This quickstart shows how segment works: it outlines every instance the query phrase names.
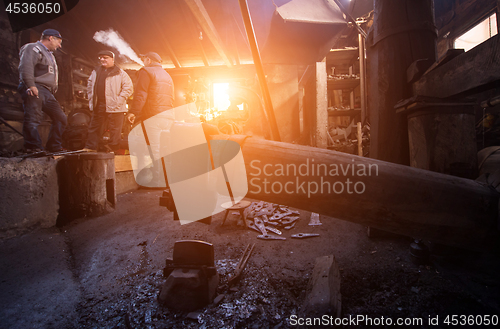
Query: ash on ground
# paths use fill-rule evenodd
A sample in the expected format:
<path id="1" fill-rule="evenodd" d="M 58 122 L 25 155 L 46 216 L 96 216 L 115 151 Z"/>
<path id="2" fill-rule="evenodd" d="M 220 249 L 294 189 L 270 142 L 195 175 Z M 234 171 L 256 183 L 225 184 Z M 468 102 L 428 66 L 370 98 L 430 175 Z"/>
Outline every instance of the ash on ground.
<path id="1" fill-rule="evenodd" d="M 173 311 L 160 305 L 157 300 L 157 296 L 165 280 L 162 271 L 151 273 L 141 273 L 116 280 L 122 284 L 123 293 L 117 296 L 104 296 L 100 298 L 85 298 L 79 308 L 79 327 L 84 328 L 220 328 L 289 328 L 287 318 L 292 314 L 297 314 L 305 294 L 308 281 L 308 274 L 304 277 L 293 277 L 285 280 L 275 278 L 270 269 L 255 268 L 249 261 L 240 281 L 228 290 L 227 285 L 228 279 L 233 274 L 239 259 L 216 260 L 217 270 L 220 276 L 220 282 L 216 293 L 225 295 L 218 305 L 210 305 L 191 313 Z"/>

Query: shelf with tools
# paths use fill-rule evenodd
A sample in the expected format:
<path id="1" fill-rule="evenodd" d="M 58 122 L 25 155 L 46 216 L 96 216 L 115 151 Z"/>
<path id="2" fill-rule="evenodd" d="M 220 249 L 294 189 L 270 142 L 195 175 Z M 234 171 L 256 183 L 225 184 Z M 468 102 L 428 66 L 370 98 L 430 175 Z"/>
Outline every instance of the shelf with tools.
<path id="1" fill-rule="evenodd" d="M 358 87 L 360 82 L 359 75 L 350 74 L 348 75 L 341 75 L 329 76 L 327 82 L 327 86 L 328 90 L 341 90 L 348 89 L 350 90 L 355 88 Z"/>
<path id="2" fill-rule="evenodd" d="M 90 75 L 93 69 L 92 63 L 90 63 L 80 58 L 76 57 L 72 57 L 71 64 L 71 70 L 73 93 L 74 99 L 76 103 L 74 108 L 80 108 L 83 104 L 88 103 L 87 96 L 87 82 Z"/>
<path id="3" fill-rule="evenodd" d="M 328 96 L 328 101 L 329 131 L 330 135 L 337 130 L 337 128 L 350 130 L 349 128 L 357 122 L 361 113 L 359 101 L 359 88 L 360 84 L 359 67 L 359 52 L 357 47 L 352 48 L 336 49 L 332 49 L 326 57 L 326 64 L 328 76 L 327 82 Z M 349 137 L 345 136 L 346 140 Z"/>
<path id="4" fill-rule="evenodd" d="M 361 108 L 356 108 L 352 109 L 348 108 L 346 109 L 332 108 L 328 108 L 328 113 L 329 117 L 349 116 L 350 117 L 356 116 L 361 114 Z"/>

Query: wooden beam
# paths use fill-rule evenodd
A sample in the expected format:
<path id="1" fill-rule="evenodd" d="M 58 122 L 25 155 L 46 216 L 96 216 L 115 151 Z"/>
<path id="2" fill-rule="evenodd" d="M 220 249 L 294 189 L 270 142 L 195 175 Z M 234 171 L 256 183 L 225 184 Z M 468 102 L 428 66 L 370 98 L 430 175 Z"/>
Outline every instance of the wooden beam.
<path id="1" fill-rule="evenodd" d="M 328 125 L 328 112 L 327 89 L 327 81 L 326 62 L 324 61 L 322 62 L 317 62 L 316 65 L 316 124 L 315 135 L 316 147 L 326 149 L 328 145 L 328 139 L 327 135 Z"/>
<path id="2" fill-rule="evenodd" d="M 364 123 L 366 118 L 367 113 L 367 109 L 366 105 L 367 101 L 366 92 L 366 66 L 365 45 L 366 39 L 360 34 L 358 34 L 358 43 L 359 57 L 360 79 L 360 88 L 361 110 L 361 122 Z"/>
<path id="3" fill-rule="evenodd" d="M 301 209 L 416 238 L 420 238 L 458 247 L 480 250 L 500 251 L 500 232 L 497 227 L 499 194 L 495 189 L 476 181 L 382 161 L 324 149 L 252 138 L 246 138 L 241 146 L 249 185 L 248 198 L 286 205 Z M 241 140 L 241 136 L 225 136 L 217 135 L 211 139 L 226 139 Z M 327 169 L 322 169 L 319 165 L 325 165 Z"/>
<path id="4" fill-rule="evenodd" d="M 142 2 L 142 7 L 145 8 L 148 13 L 149 18 L 150 17 L 154 24 L 161 39 L 161 41 L 166 48 L 171 60 L 176 68 L 182 67 L 171 45 L 163 31 L 164 29 L 159 22 L 155 18 L 155 14 L 151 8 L 149 1 L 145 0 L 141 0 Z"/>
<path id="5" fill-rule="evenodd" d="M 344 110 L 332 110 L 328 111 L 328 115 L 331 117 L 348 116 L 350 117 L 360 115 L 361 113 L 361 109 L 359 108 L 354 108 L 356 109 Z"/>
<path id="6" fill-rule="evenodd" d="M 445 98 L 500 80 L 500 52 L 497 51 L 500 46 L 500 35 L 496 35 L 470 50 L 454 58 L 445 64 L 426 74 L 419 80 L 413 84 L 413 94 L 415 95 Z"/>
<path id="7" fill-rule="evenodd" d="M 130 155 L 115 155 L 114 160 L 115 168 L 115 172 L 131 171 L 134 169 L 133 168 Z"/>
<path id="8" fill-rule="evenodd" d="M 341 294 L 340 290 L 341 286 L 341 278 L 339 268 L 333 255 L 329 255 L 316 258 L 314 267 L 308 285 L 305 301 L 299 312 L 300 316 L 319 317 L 324 314 L 328 314 L 338 318 L 341 316 Z"/>
<path id="9" fill-rule="evenodd" d="M 238 30 L 241 35 L 242 38 L 245 42 L 249 50 L 251 51 L 251 48 L 247 37 L 244 30 L 242 29 L 233 13 L 231 13 L 231 14 L 235 28 L 236 26 Z"/>
<path id="10" fill-rule="evenodd" d="M 188 6 L 198 22 L 205 32 L 217 51 L 224 61 L 227 66 L 231 68 L 232 64 L 225 52 L 222 43 L 221 39 L 206 10 L 201 0 L 184 0 Z"/>
<path id="11" fill-rule="evenodd" d="M 240 65 L 240 58 L 238 50 L 237 41 L 236 32 L 235 32 L 238 27 L 236 22 L 235 21 L 233 16 L 231 20 L 230 18 L 231 23 L 230 23 L 232 27 L 230 32 L 231 36 L 232 50 L 232 52 L 234 59 L 236 65 Z"/>
<path id="12" fill-rule="evenodd" d="M 308 65 L 304 71 L 299 81 L 299 88 L 304 88 L 304 86 L 308 83 L 310 78 L 313 76 L 314 72 L 314 68 L 312 65 Z"/>
<path id="13" fill-rule="evenodd" d="M 196 28 L 200 26 L 195 21 L 190 13 L 186 7 L 177 2 L 176 1 L 177 7 L 181 9 L 180 10 L 187 21 L 187 28 L 189 28 L 193 36 L 196 40 L 196 42 L 199 48 L 201 57 L 203 62 L 206 67 L 210 66 L 210 64 L 206 55 L 205 50 L 203 46 L 202 41 L 200 38 L 201 28 L 201 27 L 198 29 Z"/>

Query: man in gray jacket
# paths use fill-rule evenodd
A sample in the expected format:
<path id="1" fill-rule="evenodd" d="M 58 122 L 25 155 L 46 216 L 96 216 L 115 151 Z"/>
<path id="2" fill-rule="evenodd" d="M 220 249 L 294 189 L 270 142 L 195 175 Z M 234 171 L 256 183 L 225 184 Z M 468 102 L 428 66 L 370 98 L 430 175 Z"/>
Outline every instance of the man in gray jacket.
<path id="1" fill-rule="evenodd" d="M 85 148 L 88 151 L 97 151 L 101 139 L 106 125 L 110 133 L 109 149 L 112 151 L 119 149 L 124 118 L 125 113 L 127 112 L 126 103 L 127 99 L 133 94 L 133 84 L 128 74 L 123 70 L 115 65 L 114 60 L 115 54 L 107 49 L 98 53 L 99 58 L 101 65 L 92 72 L 88 80 L 87 91 L 89 102 L 89 107 L 93 114 L 91 122 L 89 127 L 88 136 Z"/>
<path id="2" fill-rule="evenodd" d="M 58 86 L 58 67 L 53 52 L 61 47 L 62 37 L 58 31 L 51 29 L 47 29 L 43 31 L 40 41 L 33 43 L 29 43 L 20 48 L 20 60 L 19 69 L 20 83 L 18 89 L 22 97 L 24 112 L 23 132 L 24 138 L 24 149 L 29 153 L 43 150 L 42 141 L 37 128 L 41 124 L 43 111 L 51 118 L 52 123 L 48 139 L 46 145 L 46 149 L 51 152 L 63 151 L 61 138 L 67 123 L 67 118 L 54 96 Z"/>

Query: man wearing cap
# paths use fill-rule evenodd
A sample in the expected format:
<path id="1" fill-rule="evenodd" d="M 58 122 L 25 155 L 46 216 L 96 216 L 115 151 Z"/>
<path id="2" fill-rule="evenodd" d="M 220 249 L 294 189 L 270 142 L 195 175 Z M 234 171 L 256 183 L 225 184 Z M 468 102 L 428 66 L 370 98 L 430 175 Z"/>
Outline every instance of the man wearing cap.
<path id="1" fill-rule="evenodd" d="M 161 66 L 161 58 L 156 52 L 150 52 L 140 56 L 144 63 L 144 67 L 139 70 L 133 99 L 132 108 L 129 112 L 127 119 L 133 124 L 136 118 L 142 121 L 162 112 L 173 108 L 174 94 L 174 87 L 172 78 Z"/>
<path id="2" fill-rule="evenodd" d="M 32 152 L 43 150 L 42 140 L 37 129 L 41 122 L 42 118 L 42 112 L 44 112 L 51 118 L 52 122 L 50 131 L 46 145 L 47 150 L 52 152 L 63 151 L 61 138 L 67 123 L 67 118 L 54 96 L 58 86 L 58 67 L 53 52 L 61 48 L 62 38 L 59 32 L 53 29 L 46 29 L 43 32 L 40 40 L 34 43 L 29 43 L 21 47 L 20 52 L 20 58 L 19 71 L 20 83 L 18 88 L 23 100 L 24 115 L 23 130 L 25 151 Z"/>
<path id="3" fill-rule="evenodd" d="M 133 124 L 136 118 L 141 122 L 142 128 L 147 134 L 146 138 L 148 142 L 153 168 L 153 181 L 156 182 L 164 181 L 162 169 L 160 165 L 160 147 L 170 147 L 169 131 L 174 121 L 174 116 L 173 111 L 168 111 L 173 108 L 174 94 L 174 87 L 172 78 L 161 66 L 161 58 L 156 52 L 150 52 L 140 56 L 144 63 L 144 67 L 139 70 L 131 109 L 127 117 L 128 121 Z"/>
<path id="4" fill-rule="evenodd" d="M 124 116 L 127 111 L 126 102 L 133 92 L 133 84 L 128 74 L 122 69 L 115 65 L 114 60 L 115 54 L 107 49 L 98 53 L 100 64 L 91 74 L 88 80 L 87 91 L 89 102 L 89 107 L 93 114 L 89 127 L 88 136 L 85 148 L 89 151 L 93 151 L 97 150 L 106 125 L 110 132 L 109 150 L 113 151 L 119 149 L 124 118 Z"/>

